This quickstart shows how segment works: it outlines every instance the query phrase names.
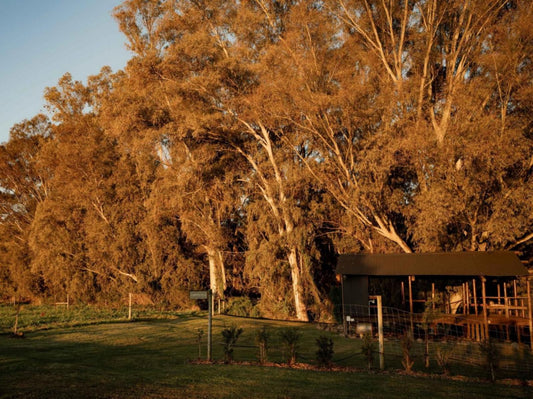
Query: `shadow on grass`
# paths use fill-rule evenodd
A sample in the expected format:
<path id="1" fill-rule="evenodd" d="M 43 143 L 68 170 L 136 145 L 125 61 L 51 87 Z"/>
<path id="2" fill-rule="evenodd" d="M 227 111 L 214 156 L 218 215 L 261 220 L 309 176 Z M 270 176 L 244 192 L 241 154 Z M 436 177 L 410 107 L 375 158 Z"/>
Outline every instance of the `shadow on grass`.
<path id="1" fill-rule="evenodd" d="M 28 334 L 26 339 L 17 340 L 0 337 L 0 398 L 32 398 L 43 397 L 66 398 L 101 398 L 144 397 L 150 398 L 195 397 L 223 398 L 228 397 L 298 398 L 303 397 L 334 398 L 428 398 L 468 397 L 473 398 L 531 398 L 532 391 L 525 388 L 407 376 L 403 375 L 374 373 L 330 372 L 244 365 L 194 364 L 188 361 L 197 357 L 196 328 L 205 328 L 205 315 L 200 313 L 176 319 L 92 324 L 64 329 L 41 330 Z M 266 323 L 273 328 L 285 324 L 277 322 L 242 320 L 248 335 L 243 337 L 243 343 L 253 344 L 253 328 Z M 213 337 L 218 337 L 223 326 L 234 321 L 232 318 L 217 318 Z M 320 331 L 307 324 L 305 341 L 309 346 Z M 222 350 L 214 344 L 214 359 L 222 359 Z M 242 357 L 253 358 L 255 349 L 251 348 Z M 354 341 L 347 341 L 345 345 L 353 345 Z"/>

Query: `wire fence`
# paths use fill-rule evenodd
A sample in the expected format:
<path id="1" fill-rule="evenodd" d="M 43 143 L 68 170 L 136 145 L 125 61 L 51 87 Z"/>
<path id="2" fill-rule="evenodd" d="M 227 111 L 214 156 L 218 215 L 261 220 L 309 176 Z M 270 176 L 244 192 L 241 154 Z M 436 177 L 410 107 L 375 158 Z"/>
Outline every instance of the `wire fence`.
<path id="1" fill-rule="evenodd" d="M 431 361 L 445 367 L 455 367 L 467 374 L 472 374 L 472 367 L 478 368 L 482 372 L 491 364 L 508 378 L 533 378 L 533 358 L 530 343 L 531 335 L 528 327 L 523 327 L 507 324 L 489 324 L 487 330 L 482 317 L 467 317 L 463 315 L 442 314 L 437 312 L 413 313 L 390 307 L 382 307 L 385 363 L 400 363 L 405 357 L 405 346 L 403 342 L 407 334 L 412 337 L 413 342 L 409 350 L 412 360 L 427 363 Z M 369 332 L 375 341 L 377 339 L 378 321 L 376 305 L 370 304 L 368 306 L 360 305 L 346 305 L 335 312 L 343 314 L 344 335 L 361 338 Z"/>
<path id="2" fill-rule="evenodd" d="M 490 345 L 479 335 L 468 333 L 478 321 L 474 319 L 470 327 L 462 315 L 449 315 L 437 313 L 416 314 L 390 307 L 382 307 L 384 344 L 383 351 L 385 370 L 404 369 L 405 351 L 404 337 L 412 335 L 413 341 L 408 353 L 414 363 L 413 370 L 431 373 L 441 373 L 447 367 L 453 374 L 485 378 L 490 358 L 500 377 L 533 380 L 533 359 L 528 328 L 521 328 L 493 325 L 489 326 Z M 378 314 L 376 306 L 347 305 L 339 306 L 333 310 L 338 317 L 338 323 L 298 323 L 291 326 L 304 331 L 298 350 L 298 362 L 314 364 L 316 360 L 316 338 L 324 334 L 335 340 L 333 364 L 343 367 L 365 368 L 368 364 L 364 352 L 366 333 L 373 345 L 374 368 L 378 368 Z M 269 359 L 274 362 L 286 362 L 287 349 L 279 333 L 287 327 L 286 323 L 262 319 L 218 317 L 214 319 L 213 343 L 216 358 L 223 359 L 221 330 L 233 324 L 243 327 L 244 333 L 235 347 L 237 361 L 258 361 L 257 331 L 265 325 L 270 331 Z M 108 309 L 83 305 L 64 307 L 43 307 L 26 305 L 21 309 L 19 325 L 23 331 L 38 330 L 53 325 L 64 326 L 127 320 L 129 308 L 125 306 L 115 309 Z M 176 320 L 176 329 L 182 325 L 179 321 L 189 317 L 180 312 L 166 311 L 149 306 L 134 306 L 134 319 L 139 321 L 157 319 Z M 199 338 L 197 328 L 205 330 L 205 313 L 191 313 L 194 329 L 186 339 L 180 339 L 180 344 L 189 348 L 193 357 L 196 351 L 201 351 L 205 357 L 205 334 Z M 19 311 L 14 306 L 2 306 L 0 310 L 0 333 L 11 332 Z"/>

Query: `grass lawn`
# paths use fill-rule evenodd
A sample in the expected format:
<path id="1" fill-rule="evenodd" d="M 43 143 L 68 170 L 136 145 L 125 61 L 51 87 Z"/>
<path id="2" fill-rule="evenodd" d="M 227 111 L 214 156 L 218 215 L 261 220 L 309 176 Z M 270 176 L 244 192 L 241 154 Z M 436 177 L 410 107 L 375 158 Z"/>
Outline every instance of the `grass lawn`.
<path id="1" fill-rule="evenodd" d="M 111 398 L 134 397 L 160 398 L 181 397 L 210 398 L 354 398 L 533 398 L 533 390 L 527 387 L 445 379 L 438 377 L 407 376 L 390 369 L 385 373 L 361 371 L 355 372 L 339 372 L 229 364 L 194 364 L 189 361 L 198 357 L 197 332 L 199 328 L 207 330 L 205 314 L 167 314 L 165 319 L 142 319 L 132 322 L 110 317 L 105 324 L 97 324 L 84 318 L 79 326 L 72 320 L 45 324 L 21 322 L 26 338 L 10 338 L 7 332 L 9 323 L 6 319 L 9 312 L 0 308 L 0 398 Z M 324 332 L 309 324 L 290 323 L 216 316 L 214 320 L 213 343 L 213 359 L 223 360 L 220 330 L 233 324 L 245 329 L 234 352 L 236 361 L 254 360 L 257 352 L 254 341 L 255 331 L 265 325 L 272 331 L 289 326 L 297 326 L 303 334 L 300 344 L 301 362 L 314 363 L 315 339 Z M 360 340 L 347 339 L 334 334 L 328 333 L 335 340 L 335 364 L 364 368 L 365 362 L 360 353 Z M 277 335 L 272 333 L 270 359 L 274 362 L 282 362 L 285 356 Z M 205 356 L 205 333 L 201 353 Z"/>

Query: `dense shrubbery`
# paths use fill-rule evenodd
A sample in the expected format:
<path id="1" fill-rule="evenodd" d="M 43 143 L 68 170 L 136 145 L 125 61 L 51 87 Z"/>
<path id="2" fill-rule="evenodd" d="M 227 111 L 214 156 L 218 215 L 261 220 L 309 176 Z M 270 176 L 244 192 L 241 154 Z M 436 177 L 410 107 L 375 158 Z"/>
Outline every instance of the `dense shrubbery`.
<path id="1" fill-rule="evenodd" d="M 255 306 L 250 298 L 245 296 L 241 297 L 234 297 L 229 299 L 225 309 L 225 313 L 230 315 L 244 317 L 259 317 L 261 316 L 257 306 Z"/>

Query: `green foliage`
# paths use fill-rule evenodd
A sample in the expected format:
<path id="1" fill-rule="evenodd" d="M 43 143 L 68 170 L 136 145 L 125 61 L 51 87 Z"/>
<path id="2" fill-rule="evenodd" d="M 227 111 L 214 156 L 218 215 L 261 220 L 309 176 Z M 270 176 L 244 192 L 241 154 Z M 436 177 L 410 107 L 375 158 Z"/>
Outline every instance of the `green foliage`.
<path id="1" fill-rule="evenodd" d="M 334 351 L 333 346 L 333 340 L 329 337 L 324 335 L 320 335 L 316 340 L 316 344 L 318 347 L 316 354 L 316 358 L 319 366 L 324 367 L 331 367 Z"/>
<path id="2" fill-rule="evenodd" d="M 224 358 L 226 363 L 231 363 L 233 360 L 233 356 L 234 348 L 236 343 L 243 331 L 243 329 L 233 325 L 226 328 L 221 331 L 221 334 L 223 338 Z"/>
<path id="3" fill-rule="evenodd" d="M 402 364 L 406 372 L 410 373 L 412 370 L 414 364 L 414 360 L 412 356 L 412 352 L 414 341 L 413 337 L 412 332 L 408 331 L 403 335 L 401 339 L 402 355 Z"/>
<path id="4" fill-rule="evenodd" d="M 289 328 L 284 328 L 279 331 L 279 335 L 286 351 L 287 358 L 286 359 L 287 363 L 291 365 L 295 364 L 297 359 L 297 354 L 302 336 L 301 332 L 298 328 L 292 327 L 287 327 Z"/>
<path id="5" fill-rule="evenodd" d="M 202 358 L 201 357 L 202 351 L 201 352 L 202 342 L 202 338 L 204 334 L 204 330 L 200 328 L 198 328 L 197 331 L 197 335 L 198 353 L 198 359 Z"/>
<path id="6" fill-rule="evenodd" d="M 366 363 L 369 370 L 372 368 L 374 360 L 374 355 L 376 351 L 376 345 L 374 341 L 371 333 L 365 333 L 362 339 L 361 352 L 366 360 Z"/>
<path id="7" fill-rule="evenodd" d="M 334 281 L 333 253 L 372 252 L 480 251 L 509 248 L 531 254 L 533 188 L 531 180 L 533 105 L 531 97 L 533 34 L 530 28 L 533 2 L 453 2 L 433 1 L 389 2 L 368 0 L 363 8 L 339 2 L 271 2 L 264 6 L 241 1 L 168 2 L 129 0 L 116 7 L 114 15 L 133 54 L 126 72 L 112 73 L 108 67 L 83 83 L 66 74 L 44 94 L 53 124 L 43 114 L 14 126 L 8 143 L 0 145 L 0 291 L 8 295 L 38 299 L 69 295 L 85 303 L 109 303 L 133 291 L 147 295 L 155 302 L 182 308 L 193 306 L 185 294 L 191 289 L 209 285 L 216 294 L 253 292 L 263 317 L 308 319 L 309 314 L 327 318 L 327 293 Z M 232 306 L 231 314 L 257 315 L 245 300 Z M 363 49 L 374 49 L 371 58 Z"/>
<path id="8" fill-rule="evenodd" d="M 259 359 L 260 363 L 264 363 L 268 361 L 268 351 L 270 343 L 271 336 L 270 332 L 265 325 L 262 328 L 256 331 L 255 339 L 259 349 Z"/>
<path id="9" fill-rule="evenodd" d="M 239 297 L 233 297 L 228 300 L 228 303 L 225 309 L 225 313 L 230 315 L 242 317 L 260 317 L 260 313 L 257 307 L 253 303 L 249 297 L 245 296 Z"/>
<path id="10" fill-rule="evenodd" d="M 437 363 L 441 368 L 444 375 L 448 375 L 450 373 L 450 369 L 451 357 L 453 353 L 453 347 L 444 345 L 437 347 L 435 356 Z"/>
<path id="11" fill-rule="evenodd" d="M 496 372 L 499 366 L 500 359 L 501 355 L 498 347 L 495 341 L 489 337 L 489 338 L 480 343 L 480 347 L 481 351 L 484 356 L 485 363 L 488 371 L 490 380 L 495 383 L 496 377 Z"/>

